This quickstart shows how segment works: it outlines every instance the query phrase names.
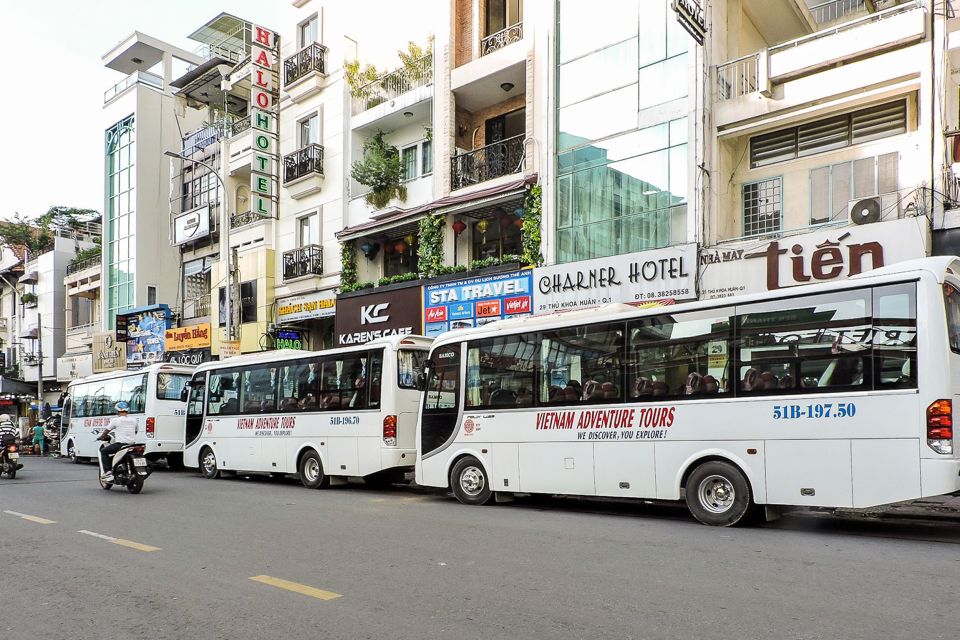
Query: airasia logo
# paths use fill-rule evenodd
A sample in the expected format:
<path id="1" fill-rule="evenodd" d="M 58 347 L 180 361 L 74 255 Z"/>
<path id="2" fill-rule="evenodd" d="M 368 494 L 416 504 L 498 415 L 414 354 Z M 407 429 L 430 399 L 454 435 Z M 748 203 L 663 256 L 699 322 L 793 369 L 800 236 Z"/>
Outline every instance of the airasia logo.
<path id="1" fill-rule="evenodd" d="M 508 315 L 524 313 L 529 313 L 531 309 L 531 301 L 529 296 L 522 296 L 524 297 L 507 298 L 504 302 L 505 313 Z"/>
<path id="2" fill-rule="evenodd" d="M 435 322 L 446 321 L 448 317 L 446 307 L 431 307 L 426 310 L 426 322 Z"/>

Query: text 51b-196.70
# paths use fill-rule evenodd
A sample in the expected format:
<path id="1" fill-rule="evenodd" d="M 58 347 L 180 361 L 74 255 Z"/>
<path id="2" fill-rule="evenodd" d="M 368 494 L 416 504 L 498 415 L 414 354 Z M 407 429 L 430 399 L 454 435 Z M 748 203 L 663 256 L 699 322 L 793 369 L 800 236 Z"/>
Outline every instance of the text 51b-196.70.
<path id="1" fill-rule="evenodd" d="M 815 419 L 848 418 L 853 417 L 856 413 L 856 407 L 854 403 L 825 403 L 778 405 L 773 406 L 773 419 Z"/>

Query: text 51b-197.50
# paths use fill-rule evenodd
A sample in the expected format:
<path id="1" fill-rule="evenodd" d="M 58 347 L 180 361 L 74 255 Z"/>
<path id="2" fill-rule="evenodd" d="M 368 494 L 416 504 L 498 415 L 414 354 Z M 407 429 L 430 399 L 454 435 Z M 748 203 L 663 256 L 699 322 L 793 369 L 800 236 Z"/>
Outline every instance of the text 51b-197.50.
<path id="1" fill-rule="evenodd" d="M 778 405 L 773 406 L 773 419 L 816 419 L 849 418 L 856 414 L 856 407 L 854 403 L 825 403 Z"/>

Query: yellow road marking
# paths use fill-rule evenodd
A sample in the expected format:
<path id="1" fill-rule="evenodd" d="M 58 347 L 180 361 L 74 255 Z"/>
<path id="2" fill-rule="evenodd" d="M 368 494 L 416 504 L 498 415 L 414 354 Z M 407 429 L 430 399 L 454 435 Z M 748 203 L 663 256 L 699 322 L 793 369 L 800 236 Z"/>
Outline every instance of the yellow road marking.
<path id="1" fill-rule="evenodd" d="M 131 548 L 145 552 L 149 552 L 160 551 L 161 549 L 157 547 L 123 539 L 113 537 L 86 530 L 81 530 L 77 532 L 108 541 L 112 543 Z"/>
<path id="2" fill-rule="evenodd" d="M 18 517 L 22 519 L 26 520 L 40 524 L 54 524 L 55 521 L 40 517 L 21 513 L 9 510 L 5 510 L 4 513 Z"/>
<path id="3" fill-rule="evenodd" d="M 265 575 L 250 577 L 251 580 L 279 588 L 291 591 L 322 600 L 331 600 L 341 597 L 341 594 L 336 593 L 319 589 L 305 585 Z"/>

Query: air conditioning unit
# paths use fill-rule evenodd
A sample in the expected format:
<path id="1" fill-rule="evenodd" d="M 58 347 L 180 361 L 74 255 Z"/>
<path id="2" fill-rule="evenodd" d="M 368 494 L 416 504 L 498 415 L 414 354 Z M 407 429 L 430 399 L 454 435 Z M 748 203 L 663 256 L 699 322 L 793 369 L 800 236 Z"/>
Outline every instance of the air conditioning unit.
<path id="1" fill-rule="evenodd" d="M 870 224 L 886 220 L 898 219 L 901 215 L 901 201 L 899 192 L 884 194 L 879 194 L 849 201 L 848 206 L 848 219 L 851 224 L 861 225 Z"/>

